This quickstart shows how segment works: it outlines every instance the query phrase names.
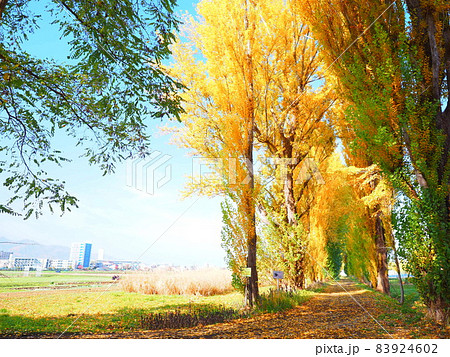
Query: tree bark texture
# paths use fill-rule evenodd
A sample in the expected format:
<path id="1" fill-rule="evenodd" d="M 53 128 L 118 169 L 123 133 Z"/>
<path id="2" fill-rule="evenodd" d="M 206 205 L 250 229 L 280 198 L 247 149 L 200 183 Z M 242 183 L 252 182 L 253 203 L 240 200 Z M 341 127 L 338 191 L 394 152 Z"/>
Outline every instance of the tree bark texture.
<path id="1" fill-rule="evenodd" d="M 247 267 L 251 269 L 251 275 L 247 283 L 247 296 L 246 303 L 251 307 L 259 300 L 258 278 L 256 261 L 257 259 L 257 245 L 256 222 L 254 191 L 254 173 L 253 146 L 255 125 L 254 120 L 254 96 L 253 73 L 252 45 L 250 36 L 246 42 L 245 71 L 245 77 L 248 87 L 246 100 L 247 100 L 246 120 L 247 126 L 247 146 L 245 152 L 245 156 L 249 180 L 245 196 L 246 203 L 247 229 L 247 240 L 248 246 L 247 263 Z M 254 24 L 249 24 L 248 16 L 249 6 L 249 1 L 245 1 L 246 12 L 245 15 L 245 30 L 249 31 L 250 26 L 254 26 Z"/>
<path id="2" fill-rule="evenodd" d="M 376 217 L 376 223 L 375 221 L 376 229 L 376 237 L 377 259 L 377 272 L 378 272 L 376 289 L 381 292 L 388 294 L 390 293 L 390 287 L 388 277 L 388 263 L 386 241 L 385 236 L 385 232 L 382 221 L 381 216 L 381 212 L 379 212 Z"/>

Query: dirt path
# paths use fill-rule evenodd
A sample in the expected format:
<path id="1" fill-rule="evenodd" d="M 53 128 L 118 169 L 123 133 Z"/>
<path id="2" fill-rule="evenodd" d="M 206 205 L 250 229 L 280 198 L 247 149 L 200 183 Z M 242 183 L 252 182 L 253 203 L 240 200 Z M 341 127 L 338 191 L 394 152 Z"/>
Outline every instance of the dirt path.
<path id="1" fill-rule="evenodd" d="M 424 321 L 412 325 L 405 322 L 385 317 L 395 311 L 386 302 L 381 300 L 377 294 L 359 287 L 351 281 L 345 280 L 335 284 L 329 285 L 319 294 L 301 306 L 286 312 L 275 314 L 267 314 L 248 319 L 235 320 L 228 323 L 197 327 L 189 329 L 177 329 L 154 331 L 139 331 L 116 334 L 98 334 L 90 336 L 72 336 L 84 338 L 270 338 L 304 338 L 308 339 L 325 338 L 449 338 L 449 330 L 440 329 Z"/>

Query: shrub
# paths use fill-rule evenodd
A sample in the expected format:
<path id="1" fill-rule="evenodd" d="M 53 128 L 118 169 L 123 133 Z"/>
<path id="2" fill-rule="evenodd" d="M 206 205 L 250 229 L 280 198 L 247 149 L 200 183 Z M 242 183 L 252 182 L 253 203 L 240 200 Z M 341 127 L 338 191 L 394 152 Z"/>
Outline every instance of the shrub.
<path id="1" fill-rule="evenodd" d="M 271 289 L 267 294 L 261 295 L 260 299 L 257 305 L 257 309 L 261 312 L 270 312 L 268 313 L 278 312 L 286 310 L 291 309 L 307 300 L 311 296 L 313 295 L 313 292 L 305 290 L 291 292 L 279 291 Z"/>
<path id="2" fill-rule="evenodd" d="M 178 310 L 161 313 L 154 313 L 141 316 L 141 327 L 145 329 L 149 329 L 153 330 L 157 329 L 174 328 L 187 328 L 196 326 L 201 324 L 206 325 L 225 322 L 237 318 L 247 316 L 233 309 L 221 306 L 209 305 L 203 305 L 199 306 L 190 306 L 187 311 Z"/>

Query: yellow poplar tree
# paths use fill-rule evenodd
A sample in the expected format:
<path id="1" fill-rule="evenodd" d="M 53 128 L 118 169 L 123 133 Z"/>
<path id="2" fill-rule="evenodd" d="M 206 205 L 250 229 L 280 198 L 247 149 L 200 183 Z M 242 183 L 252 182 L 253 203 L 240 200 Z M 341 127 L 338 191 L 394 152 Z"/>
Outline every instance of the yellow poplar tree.
<path id="1" fill-rule="evenodd" d="M 310 38 L 308 28 L 300 23 L 295 7 L 290 2 L 279 1 L 236 1 L 226 2 L 204 1 L 198 5 L 198 11 L 202 18 L 201 22 L 189 21 L 190 26 L 186 34 L 188 41 L 179 42 L 173 49 L 177 63 L 171 68 L 171 73 L 183 82 L 189 90 L 183 95 L 185 113 L 180 117 L 185 126 L 179 131 L 178 139 L 181 144 L 192 149 L 194 154 L 211 158 L 211 163 L 218 159 L 222 160 L 220 167 L 216 167 L 217 179 L 214 185 L 198 182 L 191 186 L 191 192 L 228 194 L 236 206 L 238 212 L 248 217 L 245 225 L 246 239 L 249 244 L 247 263 L 256 278 L 256 264 L 254 250 L 256 246 L 255 203 L 267 190 L 279 190 L 276 194 L 282 194 L 281 207 L 274 206 L 277 211 L 283 210 L 286 228 L 295 231 L 302 216 L 306 217 L 310 204 L 300 198 L 314 180 L 304 180 L 297 186 L 294 179 L 304 172 L 303 161 L 309 156 L 317 158 L 318 163 L 331 152 L 334 144 L 331 127 L 327 123 L 326 113 L 332 102 L 330 92 L 324 88 L 315 42 Z M 266 158 L 287 159 L 287 164 L 269 163 L 279 175 L 284 169 L 281 186 L 263 186 L 252 173 L 254 151 Z M 296 270 L 299 277 L 297 285 L 303 286 L 304 259 L 300 255 Z M 289 240 L 287 249 L 304 249 L 296 243 L 302 237 L 296 236 Z M 248 286 L 249 293 L 255 297 L 256 285 Z M 250 278 L 254 284 L 258 280 Z"/>
<path id="2" fill-rule="evenodd" d="M 255 137 L 264 152 L 270 175 L 277 178 L 272 184 L 266 184 L 264 189 L 258 190 L 264 225 L 270 224 L 266 231 L 266 246 L 273 252 L 278 252 L 278 268 L 285 269 L 289 284 L 297 288 L 303 288 L 305 281 L 307 246 L 309 231 L 309 212 L 314 199 L 314 189 L 317 184 L 317 177 L 311 174 L 310 170 L 317 171 L 320 164 L 333 150 L 334 146 L 333 134 L 327 112 L 334 102 L 332 93 L 325 85 L 317 45 L 311 37 L 309 28 L 301 23 L 295 3 L 291 1 L 260 3 L 264 15 L 261 18 L 266 34 L 261 46 L 264 52 L 263 61 L 257 63 L 257 69 L 262 101 L 255 123 Z"/>
<path id="3" fill-rule="evenodd" d="M 298 5 L 306 22 L 312 27 L 314 36 L 321 44 L 325 60 L 330 70 L 338 79 L 339 94 L 349 103 L 348 120 L 355 133 L 354 146 L 365 150 L 373 162 L 377 164 L 396 189 L 403 193 L 406 202 L 400 205 L 396 217 L 397 233 L 408 268 L 432 318 L 448 323 L 450 315 L 450 108 L 448 101 L 450 66 L 450 5 L 448 0 L 412 0 L 387 2 L 382 0 L 371 1 L 353 0 L 348 1 L 332 0 L 297 0 Z"/>
<path id="4" fill-rule="evenodd" d="M 256 263 L 256 238 L 253 161 L 253 139 L 256 96 L 254 85 L 254 58 L 256 5 L 250 0 L 225 2 L 203 1 L 198 4 L 197 11 L 203 17 L 201 22 L 190 21 L 191 30 L 190 42 L 185 44 L 181 43 L 174 48 L 176 63 L 171 72 L 182 80 L 189 89 L 184 95 L 185 105 L 185 114 L 180 118 L 184 125 L 180 139 L 181 144 L 194 150 L 194 154 L 213 159 L 223 159 L 228 162 L 218 172 L 221 182 L 215 187 L 221 193 L 231 191 L 237 203 L 239 212 L 245 217 L 244 230 L 247 246 L 247 267 L 252 270 L 247 286 L 247 302 L 252 306 L 259 296 Z M 205 60 L 195 60 L 195 51 L 200 51 Z"/>

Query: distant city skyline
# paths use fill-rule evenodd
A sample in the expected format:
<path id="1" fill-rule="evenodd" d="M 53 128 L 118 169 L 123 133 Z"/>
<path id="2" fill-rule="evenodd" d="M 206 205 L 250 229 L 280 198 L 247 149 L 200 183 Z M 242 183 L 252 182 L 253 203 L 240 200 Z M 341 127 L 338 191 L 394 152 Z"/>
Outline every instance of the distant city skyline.
<path id="1" fill-rule="evenodd" d="M 8 270 L 27 271 L 34 270 L 38 271 L 47 270 L 97 270 L 104 271 L 127 270 L 142 270 L 165 269 L 198 269 L 204 267 L 211 267 L 211 264 L 193 265 L 185 265 L 161 263 L 157 264 L 148 264 L 135 260 L 104 258 L 104 249 L 98 248 L 98 255 L 96 259 L 92 257 L 92 244 L 85 242 L 83 243 L 77 242 L 72 243 L 68 254 L 63 254 L 56 258 L 49 258 L 49 256 L 41 253 L 36 253 L 30 252 L 25 254 L 8 251 L 8 249 L 0 248 L 0 270 L 4 269 Z M 22 242 L 6 242 L 2 240 L 5 238 L 0 238 L 0 244 L 7 243 L 10 245 L 31 245 L 39 248 L 41 245 L 32 243 L 32 241 Z"/>

